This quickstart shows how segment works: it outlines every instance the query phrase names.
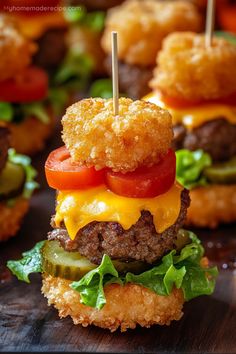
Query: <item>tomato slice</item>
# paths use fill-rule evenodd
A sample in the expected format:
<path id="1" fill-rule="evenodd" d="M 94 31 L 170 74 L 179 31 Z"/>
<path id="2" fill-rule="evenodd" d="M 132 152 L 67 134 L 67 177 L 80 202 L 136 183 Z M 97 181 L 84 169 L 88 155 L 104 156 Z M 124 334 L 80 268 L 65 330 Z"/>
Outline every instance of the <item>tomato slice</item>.
<path id="1" fill-rule="evenodd" d="M 220 26 L 226 31 L 236 33 L 236 20 L 235 22 L 236 16 L 236 3 L 231 0 L 218 0 L 216 4 L 217 6 L 217 15 Z"/>
<path id="2" fill-rule="evenodd" d="M 205 104 L 217 104 L 236 105 L 236 92 L 228 96 L 221 98 L 222 99 L 209 100 L 193 101 L 187 100 L 183 98 L 178 98 L 167 96 L 160 92 L 157 92 L 157 94 L 160 99 L 167 107 L 179 109 L 184 109 L 194 107 Z"/>
<path id="3" fill-rule="evenodd" d="M 48 93 L 48 78 L 47 73 L 43 70 L 39 68 L 35 67 L 29 67 L 20 75 L 13 79 L 9 79 L 2 82 L 0 82 L 0 101 L 15 103 L 38 101 L 42 100 L 46 98 Z"/>
<path id="4" fill-rule="evenodd" d="M 134 172 L 130 172 L 125 174 L 108 171 L 106 173 L 106 183 L 110 190 L 115 193 L 122 196 L 134 198 L 148 198 L 157 196 L 166 192 L 170 189 L 173 184 L 175 180 L 176 172 L 176 159 L 174 151 L 171 149 L 169 149 L 168 153 L 164 156 L 159 163 L 151 167 L 144 167 L 136 169 Z"/>
<path id="5" fill-rule="evenodd" d="M 72 161 L 71 157 L 69 152 L 65 146 L 63 146 L 51 152 L 49 155 L 45 165 L 45 172 L 47 180 L 49 186 L 55 189 L 62 190 L 67 190 L 84 189 L 88 187 L 95 186 L 104 183 L 104 170 L 96 171 L 94 167 L 89 168 L 84 166 L 81 166 L 77 163 Z"/>

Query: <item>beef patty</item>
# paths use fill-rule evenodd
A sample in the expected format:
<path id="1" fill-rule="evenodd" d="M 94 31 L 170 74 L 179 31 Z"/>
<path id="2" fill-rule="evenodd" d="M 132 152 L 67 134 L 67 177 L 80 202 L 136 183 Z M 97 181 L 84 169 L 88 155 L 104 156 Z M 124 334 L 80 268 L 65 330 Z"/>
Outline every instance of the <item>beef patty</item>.
<path id="1" fill-rule="evenodd" d="M 7 160 L 8 155 L 9 143 L 9 131 L 8 129 L 4 127 L 0 127 L 0 172 L 1 172 L 5 165 Z"/>
<path id="2" fill-rule="evenodd" d="M 187 131 L 184 126 L 179 124 L 174 126 L 174 147 L 176 150 L 184 148 L 193 151 L 198 149 L 202 149 L 211 155 L 213 161 L 227 161 L 236 154 L 236 125 L 231 124 L 223 118 L 220 118 L 207 122 L 191 131 Z"/>
<path id="3" fill-rule="evenodd" d="M 66 42 L 65 38 L 66 30 L 62 28 L 58 29 L 52 29 L 48 30 L 41 36 L 37 42 L 39 48 L 34 57 L 34 64 L 43 68 L 46 70 L 56 70 L 64 58 L 67 50 Z"/>
<path id="4" fill-rule="evenodd" d="M 119 61 L 119 83 L 121 91 L 126 94 L 133 99 L 141 99 L 150 92 L 150 88 L 148 84 L 151 79 L 153 75 L 153 66 L 147 67 L 143 67 L 135 65 L 132 65 Z M 109 75 L 112 76 L 112 71 L 111 58 L 110 56 L 105 59 L 105 67 Z"/>
<path id="5" fill-rule="evenodd" d="M 181 207 L 179 215 L 175 223 L 162 233 L 158 234 L 155 229 L 153 221 L 153 217 L 149 211 L 142 211 L 139 219 L 129 230 L 124 230 L 120 224 L 116 222 L 91 222 L 80 230 L 74 240 L 71 240 L 65 228 L 57 228 L 48 234 L 48 240 L 58 240 L 63 248 L 67 251 L 79 251 L 81 255 L 86 256 L 92 263 L 100 264 L 102 258 L 105 253 L 113 259 L 117 259 L 125 261 L 137 260 L 152 263 L 163 256 L 165 253 L 174 248 L 174 244 L 178 230 L 181 228 L 185 220 L 187 209 L 190 203 L 189 193 L 185 188 L 181 194 Z M 55 227 L 53 219 L 52 226 Z"/>

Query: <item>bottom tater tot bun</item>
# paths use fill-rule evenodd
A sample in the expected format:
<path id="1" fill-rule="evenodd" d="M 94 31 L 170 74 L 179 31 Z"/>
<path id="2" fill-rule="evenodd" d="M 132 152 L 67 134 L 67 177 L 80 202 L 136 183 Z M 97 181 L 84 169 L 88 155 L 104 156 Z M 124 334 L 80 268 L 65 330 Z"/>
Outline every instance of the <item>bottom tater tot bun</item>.
<path id="1" fill-rule="evenodd" d="M 0 204 L 0 242 L 2 241 L 6 241 L 10 238 L 16 235 L 21 225 L 22 221 L 24 217 L 28 211 L 29 207 L 29 200 L 24 198 L 18 198 L 13 206 L 8 206 L 6 203 L 2 202 Z"/>
<path id="2" fill-rule="evenodd" d="M 190 191 L 191 204 L 188 210 L 186 224 L 198 227 L 203 227 L 216 228 L 219 224 L 224 223 L 236 222 L 236 185 L 218 185 L 210 185 L 206 187 L 199 187 L 194 189 Z"/>
<path id="3" fill-rule="evenodd" d="M 31 117 L 24 119 L 20 124 L 10 123 L 7 125 L 9 129 L 10 133 L 10 143 L 13 148 L 19 153 L 28 155 L 32 155 L 44 149 L 48 138 L 52 135 L 55 124 L 55 120 L 54 115 L 50 112 L 49 123 L 45 123 L 37 119 L 38 118 Z"/>
<path id="4" fill-rule="evenodd" d="M 43 281 L 42 292 L 47 299 L 49 305 L 53 305 L 59 312 L 60 318 L 70 316 L 75 324 L 81 324 L 85 327 L 92 324 L 104 328 L 108 329 L 112 332 L 120 328 L 123 333 L 128 329 L 133 329 L 138 325 L 145 327 L 149 327 L 154 324 L 165 325 L 169 325 L 174 320 L 179 320 L 183 315 L 182 310 L 184 299 L 182 290 L 174 289 L 170 295 L 166 296 L 160 296 L 142 286 L 135 284 L 127 284 L 123 286 L 116 284 L 107 285 L 104 290 L 107 302 L 103 309 L 99 310 L 87 306 L 80 303 L 80 297 L 79 293 L 70 288 L 70 281 L 44 274 Z"/>

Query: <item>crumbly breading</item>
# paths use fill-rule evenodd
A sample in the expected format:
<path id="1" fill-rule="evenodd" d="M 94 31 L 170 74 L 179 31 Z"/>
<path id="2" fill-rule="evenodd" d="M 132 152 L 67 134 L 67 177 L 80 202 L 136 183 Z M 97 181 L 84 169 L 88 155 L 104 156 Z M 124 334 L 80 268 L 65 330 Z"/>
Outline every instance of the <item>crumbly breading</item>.
<path id="1" fill-rule="evenodd" d="M 183 316 L 182 309 L 184 301 L 182 290 L 175 288 L 169 296 L 161 296 L 139 285 L 133 284 L 129 284 L 122 286 L 116 284 L 112 284 L 105 287 L 106 304 L 101 311 L 84 305 L 80 303 L 80 294 L 69 287 L 70 281 L 44 274 L 43 281 L 42 292 L 47 299 L 49 305 L 53 305 L 59 312 L 60 318 L 70 316 L 75 324 L 81 324 L 85 327 L 89 325 L 94 325 L 108 329 L 112 332 L 119 328 L 123 332 L 130 328 L 133 329 L 138 325 L 145 327 L 149 327 L 154 324 L 165 325 L 169 325 L 174 320 L 178 320 Z"/>
<path id="2" fill-rule="evenodd" d="M 134 170 L 140 166 L 150 166 L 156 163 L 160 160 L 161 155 L 165 154 L 170 146 L 173 135 L 172 128 L 171 117 L 169 113 L 153 104 L 142 101 L 133 101 L 127 98 L 119 98 L 119 115 L 115 116 L 113 112 L 113 103 L 112 99 L 98 99 L 84 99 L 74 104 L 68 108 L 65 115 L 62 120 L 63 128 L 63 140 L 69 151 L 73 160 L 89 167 L 93 165 L 97 169 L 108 167 L 115 171 L 120 171 L 125 172 Z"/>
<path id="3" fill-rule="evenodd" d="M 24 70 L 31 62 L 31 58 L 37 47 L 34 43 L 24 37 L 19 30 L 16 23 L 10 16 L 4 14 L 0 14 L 0 82 L 10 78 L 14 78 Z"/>
<path id="4" fill-rule="evenodd" d="M 215 228 L 221 223 L 228 223 L 236 221 L 236 185 L 208 185 L 210 186 L 196 188 L 190 191 L 191 204 L 188 210 L 186 225 L 192 225 L 198 227 L 204 227 Z"/>
<path id="5" fill-rule="evenodd" d="M 107 53 L 111 53 L 111 31 L 117 31 L 119 35 L 118 38 L 118 53 L 119 59 L 129 64 L 135 64 L 143 66 L 155 65 L 156 55 L 161 48 L 163 38 L 173 31 L 201 31 L 202 27 L 202 18 L 193 4 L 188 1 L 174 1 L 138 0 L 128 0 L 121 5 L 110 10 L 106 20 L 105 30 L 102 39 L 102 44 L 103 48 Z"/>
<path id="6" fill-rule="evenodd" d="M 29 208 L 29 200 L 21 197 L 20 197 L 16 200 L 15 205 L 11 207 L 6 204 L 6 202 L 1 202 L 0 205 L 0 241 L 5 241 L 14 236 L 15 236 L 21 225 L 23 218 L 27 212 Z"/>
<path id="7" fill-rule="evenodd" d="M 51 114 L 50 121 L 47 125 L 36 118 L 32 117 L 25 118 L 20 124 L 12 123 L 8 123 L 5 125 L 9 128 L 10 134 L 10 142 L 12 147 L 19 153 L 28 155 L 32 155 L 44 149 L 47 140 L 52 134 L 55 124 L 55 118 Z"/>
<path id="8" fill-rule="evenodd" d="M 157 60 L 157 66 L 154 72 L 154 76 L 150 84 L 152 88 L 160 90 L 166 95 L 171 97 L 182 98 L 192 101 L 207 100 L 220 98 L 228 96 L 236 91 L 236 46 L 222 38 L 213 38 L 212 46 L 205 48 L 205 36 L 189 32 L 180 32 L 169 35 L 164 41 L 163 49 L 159 53 Z"/>

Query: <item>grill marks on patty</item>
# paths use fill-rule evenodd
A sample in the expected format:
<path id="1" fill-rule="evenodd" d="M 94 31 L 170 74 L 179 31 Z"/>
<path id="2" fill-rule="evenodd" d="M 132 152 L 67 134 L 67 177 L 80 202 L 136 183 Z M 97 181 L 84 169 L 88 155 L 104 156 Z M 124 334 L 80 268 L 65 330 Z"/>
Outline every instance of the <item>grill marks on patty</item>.
<path id="1" fill-rule="evenodd" d="M 71 240 L 65 228 L 55 228 L 48 236 L 49 240 L 58 240 L 63 248 L 67 251 L 78 251 L 82 255 L 87 257 L 92 263 L 100 264 L 102 258 L 105 253 L 113 259 L 117 259 L 125 261 L 130 261 L 134 260 L 143 261 L 149 263 L 153 263 L 174 247 L 177 232 L 183 225 L 190 202 L 189 193 L 185 188 L 181 194 L 181 209 L 177 220 L 173 225 L 160 234 L 156 232 L 151 213 L 147 211 L 142 211 L 139 220 L 128 230 L 124 230 L 120 224 L 116 222 L 93 222 L 87 225 L 79 231 L 75 239 Z M 55 227 L 53 219 L 52 226 Z"/>
<path id="2" fill-rule="evenodd" d="M 174 126 L 174 148 L 177 150 L 183 148 L 193 151 L 198 149 L 202 149 L 211 155 L 213 161 L 223 161 L 228 160 L 236 154 L 236 125 L 233 125 L 223 118 L 218 118 L 214 120 L 209 121 L 202 125 L 196 128 L 191 131 L 187 131 L 184 126 L 180 124 Z"/>

